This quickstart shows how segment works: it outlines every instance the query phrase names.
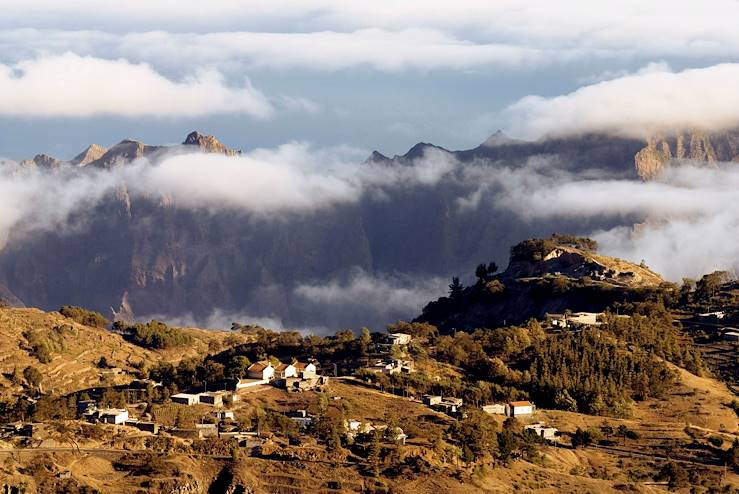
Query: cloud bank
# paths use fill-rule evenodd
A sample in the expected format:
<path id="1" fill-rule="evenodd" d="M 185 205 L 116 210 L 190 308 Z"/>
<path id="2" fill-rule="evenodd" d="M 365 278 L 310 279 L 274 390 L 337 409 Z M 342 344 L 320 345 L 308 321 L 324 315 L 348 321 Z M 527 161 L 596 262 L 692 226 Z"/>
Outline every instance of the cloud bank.
<path id="1" fill-rule="evenodd" d="M 368 151 L 344 147 L 316 149 L 305 143 L 294 142 L 271 149 L 258 149 L 233 157 L 211 154 L 173 152 L 152 163 L 145 159 L 109 169 L 96 169 L 65 166 L 55 170 L 17 167 L 13 162 L 0 165 L 0 246 L 4 245 L 10 232 L 61 231 L 75 227 L 70 221 L 82 221 L 86 215 L 80 213 L 90 210 L 108 194 L 123 189 L 133 196 L 161 197 L 178 207 L 216 211 L 229 210 L 273 218 L 288 214 L 309 214 L 339 205 L 357 202 L 365 195 L 380 197 L 387 188 L 435 184 L 459 164 L 447 153 L 433 148 L 408 166 L 391 166 L 362 162 Z"/>
<path id="2" fill-rule="evenodd" d="M 563 135 L 599 132 L 645 138 L 655 134 L 682 129 L 697 128 L 710 131 L 722 130 L 739 125 L 739 93 L 735 89 L 739 84 L 739 64 L 726 63 L 704 68 L 673 72 L 662 66 L 654 66 L 649 70 L 586 86 L 571 93 L 551 98 L 528 96 L 511 105 L 505 112 L 510 120 L 515 134 L 531 137 L 546 135 Z"/>
<path id="3" fill-rule="evenodd" d="M 436 277 L 414 277 L 406 275 L 371 275 L 360 269 L 355 269 L 347 279 L 334 279 L 327 282 L 298 285 L 294 291 L 297 298 L 295 305 L 307 320 L 322 321 L 325 326 L 337 328 L 356 328 L 367 326 L 374 330 L 382 331 L 385 324 L 399 320 L 408 320 L 418 315 L 427 303 L 438 298 L 446 293 L 448 280 Z"/>
<path id="4" fill-rule="evenodd" d="M 498 175 L 483 174 L 475 176 L 480 183 L 478 190 L 488 188 L 497 192 L 490 198 L 495 206 L 509 210 L 523 220 L 547 219 L 555 223 L 558 218 L 591 220 L 608 218 L 616 227 L 579 233 L 589 234 L 599 241 L 602 253 L 634 261 L 645 260 L 650 267 L 670 280 L 679 281 L 683 276 L 694 277 L 719 269 L 728 269 L 739 273 L 739 247 L 731 240 L 739 237 L 739 167 L 735 162 L 714 166 L 681 165 L 669 167 L 653 182 L 591 178 L 587 179 L 562 171 L 553 173 L 537 164 L 517 169 L 504 168 Z"/>
<path id="5" fill-rule="evenodd" d="M 192 117 L 213 114 L 244 114 L 259 118 L 269 117 L 274 111 L 268 99 L 247 81 L 239 88 L 228 87 L 218 71 L 202 70 L 180 81 L 168 79 L 146 64 L 133 64 L 123 60 L 108 60 L 66 53 L 21 61 L 14 65 L 0 65 L 0 115 L 19 117 L 88 117 L 98 115 L 115 115 L 127 117 L 157 116 L 164 117 Z"/>

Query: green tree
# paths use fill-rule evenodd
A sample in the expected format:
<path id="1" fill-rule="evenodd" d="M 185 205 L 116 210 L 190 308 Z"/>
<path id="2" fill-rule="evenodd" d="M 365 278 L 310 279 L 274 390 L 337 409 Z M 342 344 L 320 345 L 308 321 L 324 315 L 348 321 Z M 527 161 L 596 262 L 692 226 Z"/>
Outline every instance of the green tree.
<path id="1" fill-rule="evenodd" d="M 43 376 L 37 368 L 29 366 L 25 368 L 23 372 L 23 376 L 30 387 L 34 389 L 39 388 L 43 378 Z"/>
<path id="2" fill-rule="evenodd" d="M 464 288 L 458 277 L 453 277 L 450 285 L 449 286 L 449 297 L 454 300 L 456 300 L 460 298 L 463 292 Z"/>

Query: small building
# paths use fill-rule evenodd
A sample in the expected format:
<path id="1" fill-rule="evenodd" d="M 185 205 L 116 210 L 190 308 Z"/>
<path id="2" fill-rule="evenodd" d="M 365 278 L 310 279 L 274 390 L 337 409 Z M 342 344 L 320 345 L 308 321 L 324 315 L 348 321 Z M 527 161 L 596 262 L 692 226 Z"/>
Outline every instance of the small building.
<path id="1" fill-rule="evenodd" d="M 219 392 L 205 392 L 198 395 L 199 403 L 214 406 L 223 406 L 223 393 Z"/>
<path id="2" fill-rule="evenodd" d="M 199 403 L 199 394 L 183 393 L 176 393 L 178 394 L 171 395 L 170 398 L 174 403 L 190 406 Z"/>
<path id="3" fill-rule="evenodd" d="M 97 411 L 99 421 L 104 423 L 120 425 L 125 423 L 129 418 L 129 412 L 125 409 L 101 409 Z"/>
<path id="4" fill-rule="evenodd" d="M 496 415 L 506 415 L 506 404 L 496 403 L 496 404 L 484 405 L 481 409 L 486 413 Z"/>
<path id="5" fill-rule="evenodd" d="M 275 367 L 275 371 L 274 374 L 276 379 L 285 379 L 291 377 L 297 377 L 297 371 L 296 367 L 292 364 L 280 364 Z"/>
<path id="6" fill-rule="evenodd" d="M 436 405 L 441 403 L 442 399 L 443 398 L 439 395 L 424 395 L 423 398 L 423 404 L 427 406 L 431 406 Z"/>
<path id="7" fill-rule="evenodd" d="M 270 380 L 268 379 L 240 379 L 233 381 L 232 390 L 237 392 L 245 389 L 269 384 Z M 238 399 L 238 395 L 233 395 L 233 397 L 236 401 Z"/>
<path id="8" fill-rule="evenodd" d="M 410 344 L 412 340 L 412 336 L 410 334 L 402 333 L 391 333 L 387 335 L 387 339 L 389 344 L 395 346 L 401 346 Z"/>
<path id="9" fill-rule="evenodd" d="M 293 364 L 296 370 L 296 376 L 304 379 L 313 378 L 317 377 L 317 368 L 314 362 L 309 362 L 305 363 L 297 362 Z"/>
<path id="10" fill-rule="evenodd" d="M 733 328 L 726 328 L 731 330 L 725 332 L 723 336 L 725 341 L 730 341 L 734 342 L 739 341 L 739 330 L 737 330 Z"/>
<path id="11" fill-rule="evenodd" d="M 298 410 L 293 412 L 288 413 L 288 417 L 302 428 L 306 428 L 313 424 L 313 418 L 309 417 L 306 410 Z"/>
<path id="12" fill-rule="evenodd" d="M 94 412 L 97 408 L 97 402 L 94 400 L 81 400 L 77 402 L 77 417 L 82 416 Z"/>
<path id="13" fill-rule="evenodd" d="M 554 440 L 559 432 L 555 427 L 549 427 L 541 423 L 524 426 L 524 430 L 529 430 L 533 432 L 538 436 L 546 440 Z"/>
<path id="14" fill-rule="evenodd" d="M 528 401 L 511 401 L 507 406 L 506 415 L 513 417 L 525 416 L 529 416 L 533 415 L 535 408 L 534 404 Z"/>
<path id="15" fill-rule="evenodd" d="M 220 421 L 229 420 L 233 420 L 234 418 L 234 412 L 229 410 L 223 410 L 215 412 L 216 418 Z"/>
<path id="16" fill-rule="evenodd" d="M 196 424 L 195 428 L 198 433 L 198 437 L 201 439 L 209 437 L 218 437 L 218 428 L 216 424 Z"/>
<path id="17" fill-rule="evenodd" d="M 568 319 L 572 323 L 584 325 L 597 325 L 598 323 L 597 319 L 600 314 L 599 313 L 585 312 L 577 312 L 570 315 Z"/>
<path id="18" fill-rule="evenodd" d="M 251 379 L 264 380 L 268 381 L 274 378 L 275 373 L 275 369 L 269 361 L 261 361 L 255 363 L 248 367 L 247 372 L 249 378 Z"/>
<path id="19" fill-rule="evenodd" d="M 159 426 L 156 422 L 133 420 L 127 420 L 124 425 L 132 427 L 145 432 L 149 432 L 153 434 L 158 434 L 159 430 Z"/>

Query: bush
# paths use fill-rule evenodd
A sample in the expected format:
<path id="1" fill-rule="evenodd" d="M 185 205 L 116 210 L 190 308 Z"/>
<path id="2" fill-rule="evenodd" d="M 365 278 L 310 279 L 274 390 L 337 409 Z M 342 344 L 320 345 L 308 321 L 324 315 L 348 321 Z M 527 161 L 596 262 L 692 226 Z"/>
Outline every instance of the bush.
<path id="1" fill-rule="evenodd" d="M 145 324 L 139 323 L 128 328 L 129 333 L 129 339 L 136 344 L 147 348 L 160 349 L 164 349 L 189 344 L 192 340 L 191 336 L 185 333 L 180 329 L 168 326 L 160 321 L 153 320 Z"/>
<path id="2" fill-rule="evenodd" d="M 59 311 L 62 315 L 71 319 L 80 324 L 92 327 L 103 328 L 107 328 L 110 323 L 106 318 L 99 313 L 76 306 L 63 306 Z"/>

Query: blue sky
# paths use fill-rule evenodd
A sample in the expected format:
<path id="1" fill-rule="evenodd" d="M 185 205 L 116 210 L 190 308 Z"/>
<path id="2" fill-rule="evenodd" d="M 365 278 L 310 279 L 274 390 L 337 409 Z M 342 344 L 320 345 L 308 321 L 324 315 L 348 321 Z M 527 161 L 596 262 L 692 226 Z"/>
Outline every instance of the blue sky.
<path id="1" fill-rule="evenodd" d="M 0 156 L 18 160 L 44 152 L 66 160 L 92 142 L 108 146 L 128 136 L 156 144 L 179 142 L 192 129 L 214 134 L 236 148 L 273 147 L 291 141 L 308 141 L 319 147 L 344 145 L 391 154 L 402 153 L 419 140 L 454 149 L 473 147 L 497 129 L 530 139 L 553 133 L 604 130 L 642 135 L 671 126 L 727 127 L 737 122 L 725 109 L 739 107 L 735 95 L 713 92 L 716 82 L 728 87 L 738 78 L 739 38 L 735 24 L 739 8 L 734 0 L 711 0 L 695 5 L 657 0 L 652 2 L 512 1 L 401 2 L 337 0 L 213 1 L 103 2 L 86 0 L 21 2 L 0 1 Z M 683 101 L 693 101 L 693 107 L 682 108 Z"/>

